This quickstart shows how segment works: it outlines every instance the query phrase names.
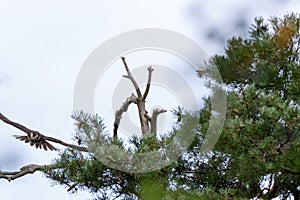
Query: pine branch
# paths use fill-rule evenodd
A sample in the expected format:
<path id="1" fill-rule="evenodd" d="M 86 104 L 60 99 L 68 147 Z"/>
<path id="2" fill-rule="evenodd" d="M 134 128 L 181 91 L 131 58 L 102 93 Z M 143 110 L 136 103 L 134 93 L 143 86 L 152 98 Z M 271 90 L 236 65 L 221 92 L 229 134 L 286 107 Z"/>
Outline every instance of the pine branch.
<path id="1" fill-rule="evenodd" d="M 13 180 L 21 177 L 28 174 L 32 174 L 36 172 L 37 171 L 41 171 L 45 172 L 45 169 L 53 169 L 58 168 L 57 166 L 53 165 L 44 165 L 31 164 L 24 166 L 17 171 L 8 172 L 4 171 L 0 171 L 0 179 L 5 179 L 9 181 L 9 182 Z"/>
<path id="2" fill-rule="evenodd" d="M 282 165 L 281 168 L 286 172 L 291 174 L 300 175 L 300 170 L 290 168 Z"/>
<path id="3" fill-rule="evenodd" d="M 0 114 L 0 120 L 12 126 L 13 126 L 26 133 L 28 135 L 22 136 L 18 135 L 14 135 L 15 138 L 30 144 L 32 147 L 33 145 L 37 148 L 43 149 L 47 151 L 48 149 L 57 151 L 58 149 L 51 145 L 48 141 L 52 142 L 57 143 L 66 147 L 72 148 L 77 150 L 79 151 L 83 151 L 88 152 L 86 148 L 66 143 L 58 139 L 52 137 L 46 136 L 37 131 L 32 130 L 18 123 L 14 122 L 10 120 L 1 113 Z"/>
<path id="4" fill-rule="evenodd" d="M 78 183 L 73 183 L 72 185 L 66 184 L 67 185 L 70 187 L 67 189 L 67 192 L 69 192 L 74 189 L 76 190 L 76 185 L 77 187 Z"/>

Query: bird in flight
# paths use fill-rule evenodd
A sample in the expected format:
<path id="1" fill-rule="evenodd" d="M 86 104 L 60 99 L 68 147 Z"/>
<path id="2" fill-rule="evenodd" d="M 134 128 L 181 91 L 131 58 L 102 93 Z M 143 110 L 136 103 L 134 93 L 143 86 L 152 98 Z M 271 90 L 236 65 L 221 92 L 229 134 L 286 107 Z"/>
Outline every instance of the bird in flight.
<path id="1" fill-rule="evenodd" d="M 36 131 L 33 131 L 26 135 L 14 135 L 15 138 L 25 142 L 25 143 L 29 143 L 32 147 L 34 144 L 36 148 L 42 148 L 47 151 L 49 149 L 53 151 L 53 150 L 57 151 L 57 148 L 56 148 L 48 142 L 46 141 L 48 137 L 43 135 Z"/>
<path id="2" fill-rule="evenodd" d="M 82 147 L 66 143 L 58 139 L 52 137 L 46 136 L 42 134 L 37 131 L 32 130 L 18 123 L 12 121 L 7 118 L 2 114 L 0 112 L 0 120 L 21 130 L 27 134 L 28 135 L 14 135 L 15 138 L 30 144 L 32 147 L 33 145 L 37 148 L 42 149 L 42 148 L 47 151 L 49 149 L 52 151 L 57 151 L 58 149 L 48 142 L 48 141 L 60 144 L 67 147 L 74 148 L 80 151 L 86 151 L 87 153 L 87 149 L 84 147 Z"/>

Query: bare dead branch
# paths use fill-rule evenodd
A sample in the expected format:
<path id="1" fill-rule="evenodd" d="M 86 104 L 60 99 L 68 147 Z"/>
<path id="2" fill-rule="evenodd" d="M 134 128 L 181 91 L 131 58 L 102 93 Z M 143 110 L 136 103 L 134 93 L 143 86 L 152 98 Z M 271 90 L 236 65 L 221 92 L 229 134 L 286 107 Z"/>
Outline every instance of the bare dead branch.
<path id="1" fill-rule="evenodd" d="M 129 97 L 128 97 L 121 107 L 115 112 L 115 119 L 114 124 L 113 137 L 115 138 L 117 137 L 117 133 L 121 118 L 122 118 L 122 114 L 127 111 L 128 108 L 130 104 L 134 102 L 135 103 L 137 103 L 137 97 L 133 94 Z"/>
<path id="2" fill-rule="evenodd" d="M 145 100 L 149 92 L 151 83 L 152 73 L 154 70 L 150 65 L 148 68 L 148 79 L 145 91 L 143 95 L 142 100 Z"/>
<path id="3" fill-rule="evenodd" d="M 143 135 L 144 135 L 149 132 L 149 126 L 148 111 L 146 111 L 145 106 L 145 100 L 141 101 L 139 101 L 137 105 L 138 106 L 139 118 L 141 126 L 142 134 Z"/>
<path id="4" fill-rule="evenodd" d="M 133 84 L 138 96 L 138 98 L 141 98 L 142 96 L 141 92 L 136 81 L 132 75 L 126 62 L 125 57 L 121 57 L 122 60 L 126 70 L 127 74 L 128 75 L 123 75 L 123 77 L 128 78 L 129 78 L 132 83 Z"/>
<path id="5" fill-rule="evenodd" d="M 2 171 L 0 171 L 0 179 L 5 179 L 9 181 L 16 179 L 28 174 L 32 174 L 36 172 L 37 171 L 44 171 L 45 168 L 51 169 L 58 168 L 54 165 L 50 165 L 44 166 L 46 165 L 29 164 L 29 165 L 24 166 L 17 171 L 8 172 Z"/>
<path id="6" fill-rule="evenodd" d="M 157 129 L 157 116 L 161 113 L 166 112 L 166 110 L 160 109 L 155 109 L 153 112 L 153 116 L 149 117 L 145 106 L 146 100 L 146 98 L 149 92 L 151 84 L 152 74 L 154 70 L 150 65 L 148 68 L 148 78 L 146 88 L 144 93 L 143 96 L 142 96 L 138 85 L 131 73 L 127 64 L 124 57 L 121 57 L 124 65 L 127 72 L 127 75 L 123 75 L 123 77 L 130 79 L 134 86 L 136 90 L 138 97 L 136 103 L 136 104 L 138 108 L 140 124 L 141 124 L 142 135 L 144 135 L 150 131 L 151 133 L 156 133 Z M 125 102 L 121 108 L 116 112 L 114 127 L 114 137 L 118 136 L 117 135 L 117 130 L 121 119 L 121 115 L 122 113 L 127 111 L 129 104 Z M 126 110 L 122 109 L 123 107 L 127 109 Z M 151 125 L 151 130 L 150 130 L 149 125 Z"/>
<path id="7" fill-rule="evenodd" d="M 151 130 L 150 132 L 154 134 L 156 134 L 157 130 L 157 119 L 158 115 L 162 113 L 167 112 L 167 110 L 163 109 L 155 108 L 157 109 L 154 109 L 152 114 L 151 121 Z"/>
<path id="8" fill-rule="evenodd" d="M 33 145 L 37 148 L 43 149 L 47 151 L 48 149 L 53 150 L 59 150 L 56 148 L 48 142 L 48 141 L 57 143 L 66 147 L 68 147 L 79 150 L 79 151 L 83 151 L 87 152 L 87 149 L 84 147 L 82 147 L 66 143 L 58 139 L 52 137 L 46 136 L 42 134 L 37 131 L 32 130 L 18 123 L 12 121 L 7 118 L 2 114 L 0 112 L 0 120 L 1 120 L 6 123 L 13 126 L 26 133 L 28 134 L 24 136 L 14 135 L 15 138 L 30 144 L 32 147 Z"/>
<path id="9" fill-rule="evenodd" d="M 149 133 L 149 121 L 147 117 L 147 113 L 145 106 L 145 100 L 142 95 L 138 85 L 131 73 L 127 64 L 124 57 L 121 57 L 124 65 L 127 72 L 127 75 L 123 75 L 123 77 L 128 78 L 130 79 L 134 86 L 136 90 L 138 98 L 136 103 L 138 108 L 140 124 L 141 124 L 142 135 L 145 135 L 148 131 Z M 147 93 L 149 92 L 149 88 L 151 87 L 148 87 L 148 89 Z M 147 95 L 148 94 L 144 95 L 147 96 Z M 150 77 L 151 79 L 151 74 Z M 116 128 L 115 126 L 114 128 Z"/>

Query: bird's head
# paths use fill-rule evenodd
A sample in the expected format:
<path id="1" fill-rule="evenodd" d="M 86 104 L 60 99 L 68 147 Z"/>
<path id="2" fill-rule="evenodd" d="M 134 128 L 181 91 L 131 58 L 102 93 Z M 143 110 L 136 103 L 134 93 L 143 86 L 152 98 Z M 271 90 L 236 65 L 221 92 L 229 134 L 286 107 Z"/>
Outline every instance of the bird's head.
<path id="1" fill-rule="evenodd" d="M 29 133 L 28 136 L 29 140 L 34 143 L 40 142 L 42 138 L 42 135 L 37 131 L 33 131 Z"/>

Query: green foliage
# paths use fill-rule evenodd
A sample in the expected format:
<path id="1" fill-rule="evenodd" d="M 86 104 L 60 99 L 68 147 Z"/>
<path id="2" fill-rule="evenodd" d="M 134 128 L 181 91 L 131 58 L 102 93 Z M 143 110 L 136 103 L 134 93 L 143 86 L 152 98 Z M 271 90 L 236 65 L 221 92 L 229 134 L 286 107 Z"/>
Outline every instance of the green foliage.
<path id="1" fill-rule="evenodd" d="M 188 131 L 189 123 L 198 122 L 197 130 L 193 130 L 194 139 L 188 149 L 173 163 L 158 170 L 146 173 L 131 173 L 117 170 L 110 166 L 104 164 L 97 159 L 97 153 L 81 153 L 75 150 L 69 149 L 63 152 L 54 162 L 58 169 L 44 169 L 47 176 L 58 183 L 68 186 L 71 191 L 79 189 L 88 190 L 100 199 L 109 199 L 117 197 L 125 199 L 249 199 L 254 197 L 269 199 L 279 196 L 284 199 L 292 195 L 296 199 L 300 199 L 300 105 L 300 65 L 299 61 L 300 45 L 300 15 L 290 14 L 281 19 L 274 17 L 267 22 L 261 18 L 256 18 L 254 23 L 249 32 L 250 37 L 245 39 L 241 37 L 229 39 L 225 51 L 225 55 L 214 56 L 211 60 L 218 68 L 226 85 L 228 105 L 226 119 L 222 134 L 213 151 L 203 154 L 200 150 L 209 127 L 209 121 L 212 116 L 211 111 L 211 98 L 205 99 L 204 108 L 197 113 L 184 113 L 184 109 L 180 107 L 172 111 L 178 120 L 171 132 L 159 138 L 154 135 L 142 138 L 131 138 L 129 147 L 125 145 L 123 141 L 116 139 L 105 133 L 105 127 L 100 117 L 77 113 L 72 117 L 75 121 L 76 131 L 74 136 L 80 145 L 86 145 L 95 150 L 99 144 L 108 146 L 113 153 L 115 147 L 127 153 L 149 153 L 170 145 L 181 130 Z M 111 160 L 122 162 L 120 154 L 116 153 Z M 179 139 L 188 144 L 190 138 L 178 135 Z"/>
<path id="2" fill-rule="evenodd" d="M 230 179 L 236 179 L 241 182 L 239 194 L 249 198 L 258 195 L 264 198 L 270 198 L 279 195 L 286 198 L 291 194 L 297 199 L 299 198 L 300 175 L 299 154 L 300 123 L 299 98 L 300 69 L 299 65 L 300 37 L 300 17 L 295 14 L 290 14 L 281 19 L 274 17 L 270 20 L 270 24 L 265 23 L 262 18 L 257 18 L 249 33 L 251 37 L 247 39 L 235 38 L 230 39 L 226 48 L 226 55 L 213 57 L 213 59 L 220 71 L 225 82 L 232 88 L 228 95 L 228 112 L 224 129 L 216 150 L 226 154 L 230 155 L 230 168 L 227 172 Z M 264 196 L 259 185 L 267 174 L 274 176 L 273 185 L 278 186 L 275 193 L 270 190 Z M 268 182 L 273 182 L 269 177 Z"/>
<path id="3" fill-rule="evenodd" d="M 217 66 L 225 83 L 232 85 L 236 87 L 254 82 L 258 88 L 267 89 L 274 92 L 279 91 L 282 98 L 295 100 L 299 103 L 300 90 L 298 86 L 300 85 L 299 68 L 300 28 L 300 22 L 299 17 L 295 14 L 290 14 L 281 19 L 274 17 L 270 20 L 270 24 L 265 23 L 262 18 L 256 18 L 255 23 L 252 27 L 250 33 L 250 38 L 244 39 L 239 37 L 228 40 L 224 55 L 214 57 L 213 61 Z"/>

